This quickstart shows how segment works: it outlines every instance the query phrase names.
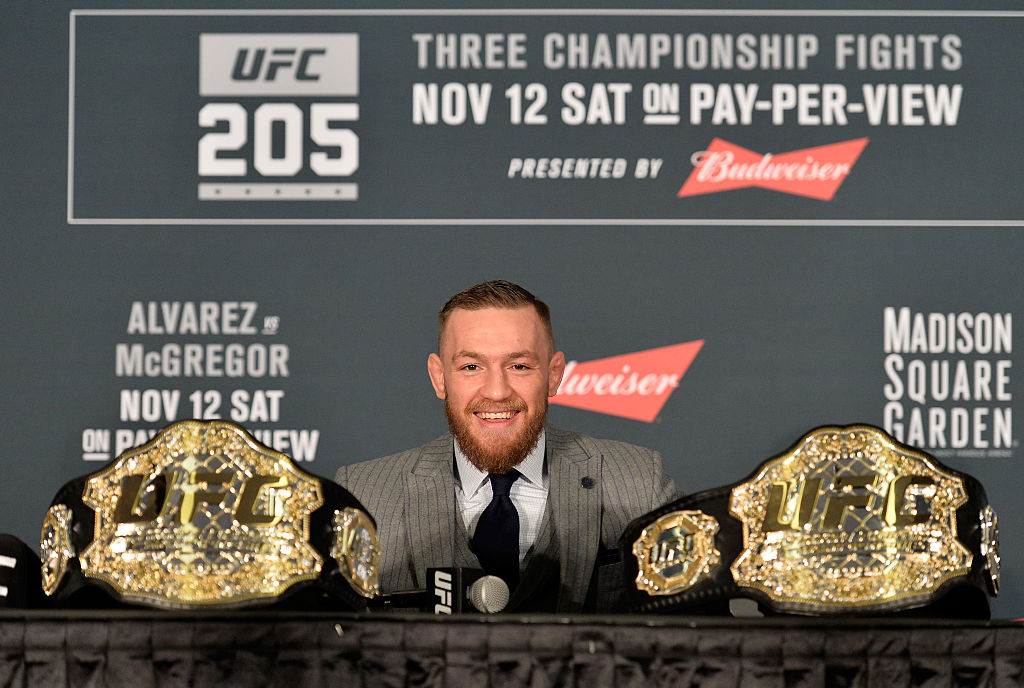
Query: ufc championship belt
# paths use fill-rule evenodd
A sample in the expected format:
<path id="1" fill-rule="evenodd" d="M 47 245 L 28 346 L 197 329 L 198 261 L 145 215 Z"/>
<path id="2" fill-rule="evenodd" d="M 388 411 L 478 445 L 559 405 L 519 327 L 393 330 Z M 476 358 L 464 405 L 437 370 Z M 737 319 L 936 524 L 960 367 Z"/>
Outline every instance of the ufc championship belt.
<path id="1" fill-rule="evenodd" d="M 57 494 L 44 520 L 41 538 L 42 588 L 56 606 L 77 607 L 136 605 L 177 609 L 231 608 L 255 605 L 329 609 L 335 601 L 345 609 L 362 609 L 379 593 L 378 572 L 380 549 L 374 520 L 348 491 L 333 482 L 301 471 L 289 457 L 264 446 L 238 425 L 221 421 L 183 421 L 167 426 L 146 445 L 128 451 L 100 470 L 67 483 Z"/>
<path id="2" fill-rule="evenodd" d="M 766 461 L 744 481 L 681 498 L 631 522 L 619 543 L 624 564 L 627 610 L 632 612 L 723 613 L 732 598 L 751 598 L 767 614 L 838 615 L 895 614 L 965 618 L 989 618 L 989 597 L 998 594 L 1000 571 L 997 518 L 980 483 L 970 476 L 944 466 L 928 454 L 901 444 L 873 425 L 816 428 L 783 454 Z"/>

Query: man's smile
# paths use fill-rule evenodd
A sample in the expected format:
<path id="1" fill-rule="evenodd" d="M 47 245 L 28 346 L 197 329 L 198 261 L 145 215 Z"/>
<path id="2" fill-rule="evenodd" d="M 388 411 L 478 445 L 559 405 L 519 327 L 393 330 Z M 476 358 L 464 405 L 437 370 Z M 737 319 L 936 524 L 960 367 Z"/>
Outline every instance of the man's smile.
<path id="1" fill-rule="evenodd" d="M 518 410 L 509 410 L 507 411 L 480 411 L 474 412 L 474 415 L 483 420 L 492 421 L 500 421 L 509 420 L 516 416 L 519 412 Z"/>

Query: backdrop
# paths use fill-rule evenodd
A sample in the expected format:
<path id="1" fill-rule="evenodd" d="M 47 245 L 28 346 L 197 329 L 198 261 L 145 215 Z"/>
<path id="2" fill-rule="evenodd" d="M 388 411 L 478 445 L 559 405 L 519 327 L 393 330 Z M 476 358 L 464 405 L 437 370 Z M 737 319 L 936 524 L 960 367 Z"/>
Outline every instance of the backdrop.
<path id="1" fill-rule="evenodd" d="M 446 429 L 424 365 L 436 342 L 436 312 L 452 293 L 485 279 L 518 281 L 551 305 L 557 342 L 571 366 L 550 413 L 556 425 L 657 448 L 678 484 L 688 492 L 734 482 L 818 425 L 869 422 L 981 479 L 1001 519 L 1005 577 L 995 616 L 1024 616 L 1024 516 L 1013 319 L 1024 305 L 1020 267 L 1024 218 L 1021 119 L 1024 14 L 1007 3 L 915 3 L 914 9 L 881 11 L 863 3 L 703 7 L 687 2 L 548 7 L 538 4 L 424 3 L 193 3 L 189 10 L 151 2 L 7 2 L 2 8 L 3 279 L 2 528 L 35 545 L 50 498 L 65 481 L 99 467 L 173 420 L 198 417 L 236 420 L 316 474 L 423 443 Z"/>

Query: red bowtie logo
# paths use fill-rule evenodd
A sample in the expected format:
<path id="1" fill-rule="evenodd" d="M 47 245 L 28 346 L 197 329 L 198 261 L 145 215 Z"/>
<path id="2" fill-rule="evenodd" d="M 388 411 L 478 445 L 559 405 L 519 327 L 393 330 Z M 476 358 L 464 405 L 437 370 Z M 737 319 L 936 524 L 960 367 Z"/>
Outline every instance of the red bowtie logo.
<path id="1" fill-rule="evenodd" d="M 706 151 L 694 155 L 695 168 L 678 192 L 679 197 L 719 192 L 748 187 L 757 187 L 824 200 L 831 200 L 868 142 L 868 138 L 863 138 L 822 146 L 778 154 L 759 154 L 715 137 Z"/>
<path id="2" fill-rule="evenodd" d="M 690 342 L 584 362 L 569 361 L 555 397 L 550 398 L 550 403 L 648 422 L 653 422 L 703 345 L 703 340 Z"/>

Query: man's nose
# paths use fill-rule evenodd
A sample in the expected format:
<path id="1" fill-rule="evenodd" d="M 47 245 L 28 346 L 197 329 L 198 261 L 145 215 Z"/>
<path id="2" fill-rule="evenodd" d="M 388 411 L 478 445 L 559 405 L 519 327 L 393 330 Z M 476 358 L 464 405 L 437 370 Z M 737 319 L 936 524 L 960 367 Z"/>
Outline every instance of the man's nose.
<path id="1" fill-rule="evenodd" d="M 488 371 L 482 392 L 485 397 L 489 399 L 498 400 L 504 399 L 511 395 L 512 391 L 508 383 L 506 370 L 499 368 Z"/>

